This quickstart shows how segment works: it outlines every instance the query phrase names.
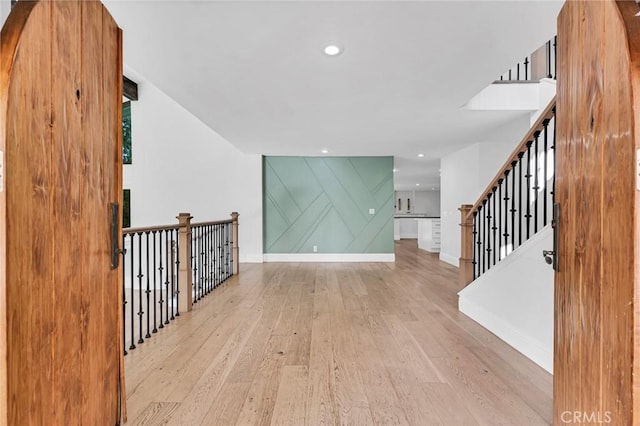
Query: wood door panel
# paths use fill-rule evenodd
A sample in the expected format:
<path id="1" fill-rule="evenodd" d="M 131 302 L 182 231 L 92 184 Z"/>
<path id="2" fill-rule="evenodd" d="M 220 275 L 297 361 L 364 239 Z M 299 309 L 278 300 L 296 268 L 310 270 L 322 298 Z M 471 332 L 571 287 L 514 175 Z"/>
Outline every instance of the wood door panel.
<path id="1" fill-rule="evenodd" d="M 635 184 L 634 113 L 630 81 L 631 65 L 628 53 L 606 59 L 603 69 L 604 78 L 607 83 L 607 91 L 615 96 L 604 97 L 602 107 L 604 114 L 603 121 L 606 125 L 606 130 L 603 134 L 603 219 L 602 322 L 603 326 L 602 365 L 606 372 L 602 377 L 602 410 L 611 412 L 611 419 L 621 419 L 628 415 L 629 410 L 634 412 L 631 386 L 633 379 L 632 363 L 634 340 L 633 336 L 634 320 L 633 312 L 634 290 L 634 247 L 633 226 L 636 214 L 634 203 Z M 623 25 L 608 26 L 604 35 L 603 52 L 605 56 L 623 45 L 628 52 L 628 44 Z M 620 12 L 617 7 L 604 7 L 604 22 L 620 22 Z M 606 261 L 613 257 L 616 262 Z"/>
<path id="2" fill-rule="evenodd" d="M 628 41 L 618 3 L 609 1 L 567 1 L 558 19 L 558 43 L 556 200 L 560 205 L 559 238 L 560 271 L 556 273 L 554 385 L 554 422 L 558 424 L 568 423 L 597 423 L 632 424 L 633 418 L 632 383 L 633 379 L 634 279 L 635 167 L 634 116 Z"/>
<path id="3" fill-rule="evenodd" d="M 16 5 L 2 30 L 3 55 L 12 53 L 12 46 L 18 45 L 16 54 L 1 60 L 0 110 L 2 114 L 0 144 L 5 156 L 5 191 L 0 193 L 0 242 L 7 267 L 0 280 L 7 292 L 0 292 L 0 300 L 7 305 L 7 316 L 0 323 L 6 338 L 7 363 L 1 366 L 7 373 L 6 388 L 0 389 L 0 424 L 22 425 L 115 424 L 117 420 L 119 378 L 121 374 L 119 320 L 121 273 L 110 270 L 110 226 L 109 203 L 121 200 L 121 32 L 101 3 L 92 1 L 21 2 Z"/>
<path id="4" fill-rule="evenodd" d="M 52 380 L 51 352 L 53 325 L 48 319 L 51 315 L 50 283 L 53 275 L 53 265 L 49 260 L 53 255 L 53 236 L 51 232 L 52 187 L 50 159 L 52 154 L 50 121 L 51 87 L 50 44 L 46 43 L 46 34 L 51 31 L 48 6 L 34 9 L 19 42 L 33 46 L 33 50 L 24 53 L 14 64 L 13 75 L 30 73 L 33 69 L 41 69 L 41 78 L 34 81 L 12 79 L 7 96 L 5 158 L 5 190 L 8 210 L 6 220 L 7 244 L 7 279 L 6 298 L 7 302 L 8 392 L 8 424 L 46 424 L 44 412 L 53 412 L 52 399 L 47 388 L 47 382 Z M 37 369 L 42 373 L 37 375 L 26 375 L 25 372 Z M 16 383 L 22 383 L 29 393 L 22 391 Z M 19 241 L 32 241 L 29 245 L 15 243 Z M 31 408 L 42 405 L 42 412 Z M 31 164 L 26 164 L 23 158 L 30 158 Z M 23 114 L 31 109 L 31 114 Z"/>
<path id="5" fill-rule="evenodd" d="M 51 219 L 55 237 L 53 285 L 50 289 L 53 296 L 53 321 L 56 326 L 53 334 L 52 362 L 54 366 L 53 385 L 60 393 L 59 397 L 54 397 L 54 412 L 52 418 L 54 424 L 63 424 L 75 416 L 74 411 L 83 406 L 82 402 L 84 398 L 83 379 L 86 375 L 82 347 L 84 337 L 87 333 L 83 312 L 87 308 L 81 303 L 82 272 L 87 260 L 81 250 L 81 218 L 84 214 L 81 197 L 80 154 L 81 142 L 77 139 L 82 133 L 81 123 L 82 111 L 80 103 L 81 41 L 82 34 L 81 11 L 73 2 L 52 2 L 52 59 L 52 117 L 52 144 L 53 214 Z"/>

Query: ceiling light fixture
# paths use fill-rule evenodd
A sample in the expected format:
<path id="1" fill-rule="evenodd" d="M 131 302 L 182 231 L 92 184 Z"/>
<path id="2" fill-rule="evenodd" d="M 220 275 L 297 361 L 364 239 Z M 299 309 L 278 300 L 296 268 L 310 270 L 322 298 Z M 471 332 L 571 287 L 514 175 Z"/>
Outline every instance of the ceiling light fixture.
<path id="1" fill-rule="evenodd" d="M 397 170 L 395 167 L 393 170 L 394 173 L 398 171 Z"/>
<path id="2" fill-rule="evenodd" d="M 341 46 L 334 44 L 328 44 L 323 47 L 323 52 L 328 56 L 336 56 L 340 55 L 343 51 L 343 49 Z"/>
<path id="3" fill-rule="evenodd" d="M 420 186 L 420 184 L 418 183 L 416 183 L 416 186 Z"/>
<path id="4" fill-rule="evenodd" d="M 327 154 L 329 151 L 326 149 L 322 149 L 322 154 Z"/>
<path id="5" fill-rule="evenodd" d="M 424 154 L 423 153 L 419 153 L 418 156 L 419 158 L 423 158 L 424 156 Z"/>

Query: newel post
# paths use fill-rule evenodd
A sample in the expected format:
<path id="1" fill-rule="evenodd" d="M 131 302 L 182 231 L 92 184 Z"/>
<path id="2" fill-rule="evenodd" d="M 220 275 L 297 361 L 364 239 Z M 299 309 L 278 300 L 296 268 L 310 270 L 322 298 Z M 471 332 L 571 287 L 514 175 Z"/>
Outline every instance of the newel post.
<path id="1" fill-rule="evenodd" d="M 192 311 L 192 280 L 191 257 L 191 220 L 193 217 L 188 213 L 180 213 L 177 217 L 180 226 L 178 238 L 179 256 L 179 267 L 178 276 L 180 297 L 179 298 L 179 310 L 183 312 Z"/>
<path id="2" fill-rule="evenodd" d="M 232 252 L 233 268 L 232 273 L 235 275 L 239 273 L 239 258 L 238 235 L 238 218 L 239 214 L 236 212 L 231 212 L 232 224 Z"/>
<path id="3" fill-rule="evenodd" d="M 463 288 L 473 281 L 473 217 L 468 216 L 474 206 L 465 204 L 458 209 L 461 213 L 461 255 L 459 259 L 459 289 Z"/>

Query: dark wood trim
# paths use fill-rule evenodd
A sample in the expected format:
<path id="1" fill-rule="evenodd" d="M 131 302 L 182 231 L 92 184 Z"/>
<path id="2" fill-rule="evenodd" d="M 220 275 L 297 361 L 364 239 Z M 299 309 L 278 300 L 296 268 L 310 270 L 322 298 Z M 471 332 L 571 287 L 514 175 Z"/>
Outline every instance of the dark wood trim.
<path id="1" fill-rule="evenodd" d="M 123 75 L 123 95 L 130 100 L 134 101 L 138 101 L 138 87 L 137 83 L 131 80 Z"/>

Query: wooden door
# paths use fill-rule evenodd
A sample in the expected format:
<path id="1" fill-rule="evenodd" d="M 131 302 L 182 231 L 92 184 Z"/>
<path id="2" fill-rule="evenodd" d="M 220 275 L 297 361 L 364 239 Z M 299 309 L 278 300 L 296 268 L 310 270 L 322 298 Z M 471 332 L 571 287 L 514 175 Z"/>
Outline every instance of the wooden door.
<path id="1" fill-rule="evenodd" d="M 121 32 L 105 8 L 99 2 L 74 0 L 31 2 L 22 0 L 17 3 L 4 26 L 0 38 L 0 152 L 4 164 L 0 188 L 0 359 L 0 425 L 115 425 L 118 421 L 118 401 L 120 365 L 119 315 L 120 273 L 110 268 L 110 227 L 109 204 L 121 200 L 121 109 L 122 95 Z"/>
<path id="2" fill-rule="evenodd" d="M 640 75 L 638 18 L 634 16 L 639 10 L 635 1 L 567 1 L 558 19 L 557 140 L 556 199 L 560 206 L 559 235 L 559 270 L 555 279 L 556 292 L 555 301 L 554 424 L 638 424 L 637 384 L 638 380 L 637 322 L 639 309 L 638 288 L 639 197 L 636 187 L 636 151 L 639 147 L 640 99 L 639 81 Z"/>

